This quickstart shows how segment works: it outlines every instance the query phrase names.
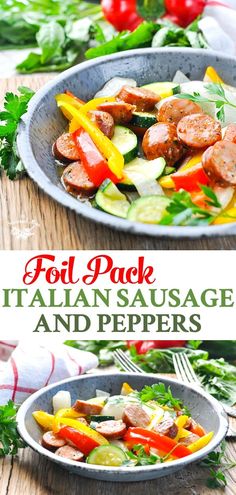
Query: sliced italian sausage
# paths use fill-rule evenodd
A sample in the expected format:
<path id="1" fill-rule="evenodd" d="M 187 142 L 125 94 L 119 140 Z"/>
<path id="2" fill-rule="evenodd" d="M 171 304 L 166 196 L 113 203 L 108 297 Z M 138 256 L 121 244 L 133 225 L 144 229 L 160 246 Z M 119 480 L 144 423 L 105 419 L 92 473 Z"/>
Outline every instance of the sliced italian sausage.
<path id="1" fill-rule="evenodd" d="M 162 434 L 171 438 L 175 438 L 178 432 L 178 428 L 174 421 L 170 418 L 161 422 L 155 427 L 155 431 L 158 433 Z"/>
<path id="2" fill-rule="evenodd" d="M 182 143 L 192 148 L 205 148 L 210 146 L 214 144 L 218 141 L 222 139 L 221 132 L 221 127 L 220 123 L 216 121 L 211 117 L 205 114 L 194 114 L 183 117 L 179 122 L 177 128 L 177 133 L 178 137 Z"/>
<path id="3" fill-rule="evenodd" d="M 211 180 L 223 186 L 236 186 L 236 144 L 229 141 L 219 141 L 213 146 L 206 150 L 203 156 L 202 160 L 202 164 L 205 171 Z"/>
<path id="4" fill-rule="evenodd" d="M 64 439 L 60 438 L 51 431 L 46 431 L 48 432 L 45 432 L 42 438 L 42 445 L 46 448 L 50 450 L 54 450 L 64 446 L 65 444 L 66 446 L 66 442 Z"/>
<path id="5" fill-rule="evenodd" d="M 57 139 L 53 146 L 52 150 L 54 155 L 58 160 L 63 161 L 75 161 L 79 159 L 80 157 L 79 152 L 72 135 L 71 133 L 64 133 Z"/>
<path id="6" fill-rule="evenodd" d="M 190 445 L 196 441 L 199 440 L 200 437 L 198 435 L 191 433 L 190 434 L 190 435 L 186 437 L 182 438 L 181 438 L 178 440 L 181 444 L 186 446 L 186 447 Z"/>
<path id="7" fill-rule="evenodd" d="M 229 124 L 227 128 L 223 139 L 229 141 L 230 141 L 236 144 L 236 124 L 234 123 L 230 124 Z"/>
<path id="8" fill-rule="evenodd" d="M 77 449 L 69 445 L 66 445 L 56 450 L 55 454 L 61 457 L 75 461 L 80 461 L 82 460 L 84 456 L 82 452 L 81 452 Z"/>
<path id="9" fill-rule="evenodd" d="M 111 114 L 107 112 L 96 110 L 88 112 L 88 115 L 91 121 L 95 123 L 100 130 L 110 139 L 113 137 L 114 131 L 114 120 Z"/>
<path id="10" fill-rule="evenodd" d="M 126 431 L 126 424 L 121 420 L 108 420 L 97 424 L 96 429 L 96 431 L 103 435 L 105 438 L 110 439 L 118 439 L 123 437 Z"/>
<path id="11" fill-rule="evenodd" d="M 85 401 L 79 400 L 77 400 L 73 406 L 73 410 L 74 409 L 78 412 L 88 415 L 99 415 L 101 412 L 103 408 L 103 406 L 97 404 L 93 404 Z"/>
<path id="12" fill-rule="evenodd" d="M 119 101 L 115 102 L 106 102 L 101 104 L 97 107 L 98 109 L 104 112 L 108 112 L 113 118 L 115 123 L 118 124 L 125 124 L 131 121 L 133 113 L 136 109 L 137 108 L 133 105 L 124 102 L 120 102 Z"/>
<path id="13" fill-rule="evenodd" d="M 174 98 L 176 99 L 171 99 L 163 102 L 158 112 L 157 118 L 159 122 L 165 122 L 174 123 L 177 125 L 180 120 L 184 117 L 193 114 L 198 114 L 202 113 L 201 106 L 196 103 L 186 99 L 182 99 Z"/>
<path id="14" fill-rule="evenodd" d="M 166 161 L 167 165 L 172 166 L 182 158 L 185 152 L 184 146 L 179 142 L 177 137 L 176 126 L 170 123 L 157 123 L 150 127 L 146 132 L 143 139 L 142 145 L 144 153 L 149 160 L 151 160 L 159 157 L 163 157 Z"/>
<path id="15" fill-rule="evenodd" d="M 153 92 L 147 89 L 128 86 L 124 86 L 117 95 L 116 99 L 136 106 L 137 111 L 152 111 L 157 103 L 161 100 L 160 96 Z"/>
<path id="16" fill-rule="evenodd" d="M 97 188 L 94 183 L 90 180 L 84 167 L 80 161 L 77 161 L 67 166 L 62 175 L 62 180 L 68 192 L 76 194 L 81 193 L 87 196 L 92 196 L 95 192 Z"/>
<path id="17" fill-rule="evenodd" d="M 138 427 L 146 427 L 150 422 L 150 418 L 148 414 L 146 412 L 141 406 L 134 404 L 129 404 L 125 409 L 122 417 L 123 421 L 127 426 Z"/>

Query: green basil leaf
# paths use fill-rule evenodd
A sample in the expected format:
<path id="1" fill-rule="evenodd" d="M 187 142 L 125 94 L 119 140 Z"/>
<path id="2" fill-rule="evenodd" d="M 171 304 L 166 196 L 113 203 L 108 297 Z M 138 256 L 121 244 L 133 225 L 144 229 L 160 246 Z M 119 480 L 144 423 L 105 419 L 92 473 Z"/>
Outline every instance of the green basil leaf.
<path id="1" fill-rule="evenodd" d="M 42 25 L 42 26 L 37 34 L 36 38 L 39 46 L 42 52 L 41 57 L 41 63 L 44 64 L 52 59 L 56 55 L 60 55 L 65 41 L 65 35 L 64 30 L 60 24 L 54 21 L 52 21 L 47 24 Z"/>

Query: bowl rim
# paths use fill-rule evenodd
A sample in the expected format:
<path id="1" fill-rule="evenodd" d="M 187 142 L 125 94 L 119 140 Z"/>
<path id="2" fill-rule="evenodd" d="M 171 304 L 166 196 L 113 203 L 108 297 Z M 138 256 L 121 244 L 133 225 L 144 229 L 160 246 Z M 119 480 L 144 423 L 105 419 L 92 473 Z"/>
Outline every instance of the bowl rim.
<path id="1" fill-rule="evenodd" d="M 27 398 L 18 410 L 16 419 L 18 424 L 17 428 L 20 435 L 24 440 L 32 449 L 53 461 L 68 467 L 78 467 L 78 472 L 82 470 L 93 473 L 110 472 L 121 475 L 159 471 L 161 470 L 165 471 L 171 466 L 178 468 L 182 468 L 187 465 L 200 460 L 205 457 L 218 446 L 225 437 L 228 430 L 229 424 L 228 417 L 221 403 L 214 398 L 202 389 L 193 387 L 188 384 L 182 383 L 175 379 L 164 376 L 153 374 L 117 372 L 111 372 L 107 373 L 90 373 L 86 375 L 81 375 L 60 381 L 44 387 Z M 117 376 L 124 377 L 124 381 L 128 378 L 132 380 L 132 377 L 137 376 L 144 377 L 145 375 L 156 380 L 162 380 L 166 382 L 171 386 L 174 384 L 181 385 L 187 389 L 196 392 L 209 403 L 210 403 L 219 419 L 219 430 L 206 447 L 191 455 L 175 461 L 174 462 L 168 461 L 164 464 L 157 464 L 146 466 L 130 467 L 110 467 L 88 464 L 84 462 L 74 461 L 59 457 L 45 448 L 31 437 L 27 430 L 25 423 L 25 417 L 30 407 L 34 401 L 44 393 L 64 384 L 72 383 L 84 379 L 90 379 L 109 376 L 115 377 Z"/>
<path id="2" fill-rule="evenodd" d="M 43 191 L 60 204 L 74 211 L 83 217 L 95 222 L 117 230 L 134 234 L 168 238 L 172 239 L 179 238 L 192 238 L 232 235 L 236 235 L 236 223 L 231 223 L 219 225 L 204 226 L 163 226 L 156 224 L 144 224 L 120 218 L 86 205 L 80 202 L 75 198 L 57 185 L 53 184 L 42 170 L 39 164 L 35 158 L 31 146 L 29 136 L 29 131 L 33 114 L 35 110 L 47 92 L 69 76 L 75 75 L 82 70 L 93 66 L 95 67 L 101 63 L 146 54 L 163 54 L 163 50 L 170 53 L 179 52 L 202 56 L 209 54 L 221 59 L 231 61 L 236 61 L 235 57 L 229 55 L 225 55 L 220 52 L 212 50 L 172 47 L 165 48 L 146 48 L 130 50 L 109 55 L 109 60 L 107 55 L 83 62 L 64 71 L 47 83 L 40 89 L 36 93 L 30 101 L 27 113 L 23 117 L 18 128 L 17 145 L 20 156 L 26 168 L 29 175 Z"/>

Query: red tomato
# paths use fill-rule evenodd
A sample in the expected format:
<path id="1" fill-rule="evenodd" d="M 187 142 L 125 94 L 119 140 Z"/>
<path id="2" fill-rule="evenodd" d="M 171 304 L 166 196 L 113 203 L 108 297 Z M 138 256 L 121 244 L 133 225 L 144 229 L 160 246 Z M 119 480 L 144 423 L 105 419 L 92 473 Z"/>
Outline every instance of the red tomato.
<path id="1" fill-rule="evenodd" d="M 139 349 L 139 354 L 145 354 L 151 349 L 155 349 L 156 347 L 156 341 L 144 341 Z"/>
<path id="2" fill-rule="evenodd" d="M 167 348 L 173 348 L 184 347 L 187 342 L 188 341 L 183 341 L 178 340 L 174 341 L 156 341 L 156 348 L 162 349 Z"/>
<path id="3" fill-rule="evenodd" d="M 119 31 L 128 30 L 132 31 L 138 27 L 138 26 L 143 20 L 138 14 L 136 10 L 136 0 L 102 0 L 101 3 L 103 13 L 105 18 L 109 22 Z"/>
<path id="4" fill-rule="evenodd" d="M 128 340 L 130 341 L 126 341 L 126 343 L 129 350 L 131 347 L 135 347 L 135 348 L 138 354 L 139 352 L 139 351 L 143 343 L 143 341 L 141 340 Z"/>
<path id="5" fill-rule="evenodd" d="M 130 340 L 132 341 L 127 341 L 127 346 L 129 349 L 132 345 L 133 346 L 135 347 L 138 354 L 146 354 L 149 350 L 154 349 L 163 349 L 167 348 L 184 347 L 187 341 L 178 340 L 174 341 L 160 341 L 156 340 L 148 341 L 134 341 Z"/>
<path id="6" fill-rule="evenodd" d="M 202 13 L 206 4 L 206 0 L 165 0 L 165 5 L 168 13 L 175 16 L 179 18 L 178 24 L 184 27 L 190 24 L 198 16 Z"/>

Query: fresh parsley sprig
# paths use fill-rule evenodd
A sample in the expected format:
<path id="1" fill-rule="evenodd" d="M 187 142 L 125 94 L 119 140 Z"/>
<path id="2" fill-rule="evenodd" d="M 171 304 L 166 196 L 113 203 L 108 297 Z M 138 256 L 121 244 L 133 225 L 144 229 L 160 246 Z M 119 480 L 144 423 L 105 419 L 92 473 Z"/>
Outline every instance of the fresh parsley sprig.
<path id="1" fill-rule="evenodd" d="M 145 403 L 149 401 L 153 400 L 157 401 L 160 405 L 165 406 L 179 410 L 183 409 L 183 404 L 181 400 L 177 398 L 173 397 L 170 387 L 166 388 L 165 383 L 158 383 L 151 386 L 145 386 L 138 394 L 141 401 Z"/>
<path id="2" fill-rule="evenodd" d="M 163 462 L 163 460 L 160 456 L 151 453 L 149 454 L 145 451 L 145 447 L 140 444 L 138 444 L 133 446 L 132 450 L 131 450 L 127 452 L 128 460 L 123 463 L 127 466 L 132 465 L 139 466 L 152 465 L 154 464 Z"/>
<path id="3" fill-rule="evenodd" d="M 235 467 L 236 466 L 236 462 L 230 459 L 226 454 L 226 442 L 223 442 L 220 447 L 220 450 L 216 452 L 212 452 L 201 462 L 201 466 L 209 469 L 209 477 L 207 480 L 207 486 L 212 489 L 217 488 L 224 488 L 227 484 L 227 480 L 225 474 L 225 472 Z"/>
<path id="4" fill-rule="evenodd" d="M 176 192 L 172 195 L 170 203 L 166 209 L 167 213 L 163 218 L 160 223 L 162 225 L 188 226 L 192 226 L 209 225 L 214 219 L 217 215 L 212 210 L 208 210 L 200 207 L 193 202 L 190 193 L 186 191 L 182 190 L 178 192 Z M 200 186 L 206 197 L 206 203 L 210 206 L 216 208 L 220 208 L 221 206 L 213 190 L 206 186 L 200 185 Z"/>
<path id="5" fill-rule="evenodd" d="M 18 125 L 22 116 L 27 112 L 28 104 L 34 93 L 30 88 L 22 86 L 18 88 L 19 96 L 10 92 L 6 93 L 4 103 L 4 110 L 0 112 L 0 166 L 6 171 L 7 175 L 10 179 L 15 179 L 18 173 L 22 172 L 24 170 L 24 166 L 20 160 L 17 149 L 16 141 Z"/>
<path id="6" fill-rule="evenodd" d="M 21 439 L 17 430 L 17 425 L 16 418 L 17 408 L 13 401 L 9 400 L 7 404 L 0 407 L 0 457 L 3 457 L 7 455 L 16 455 L 19 448 L 26 447 L 22 439 Z"/>
<path id="7" fill-rule="evenodd" d="M 217 112 L 216 113 L 217 118 L 222 122 L 225 122 L 225 105 L 229 106 L 236 109 L 236 105 L 228 99 L 223 88 L 222 84 L 216 83 L 211 83 L 204 85 L 204 87 L 210 95 L 221 98 L 219 99 L 211 99 L 207 97 L 203 96 L 198 92 L 193 92 L 193 94 L 183 93 L 175 96 L 181 99 L 187 99 L 197 103 L 214 103 L 216 107 Z"/>

